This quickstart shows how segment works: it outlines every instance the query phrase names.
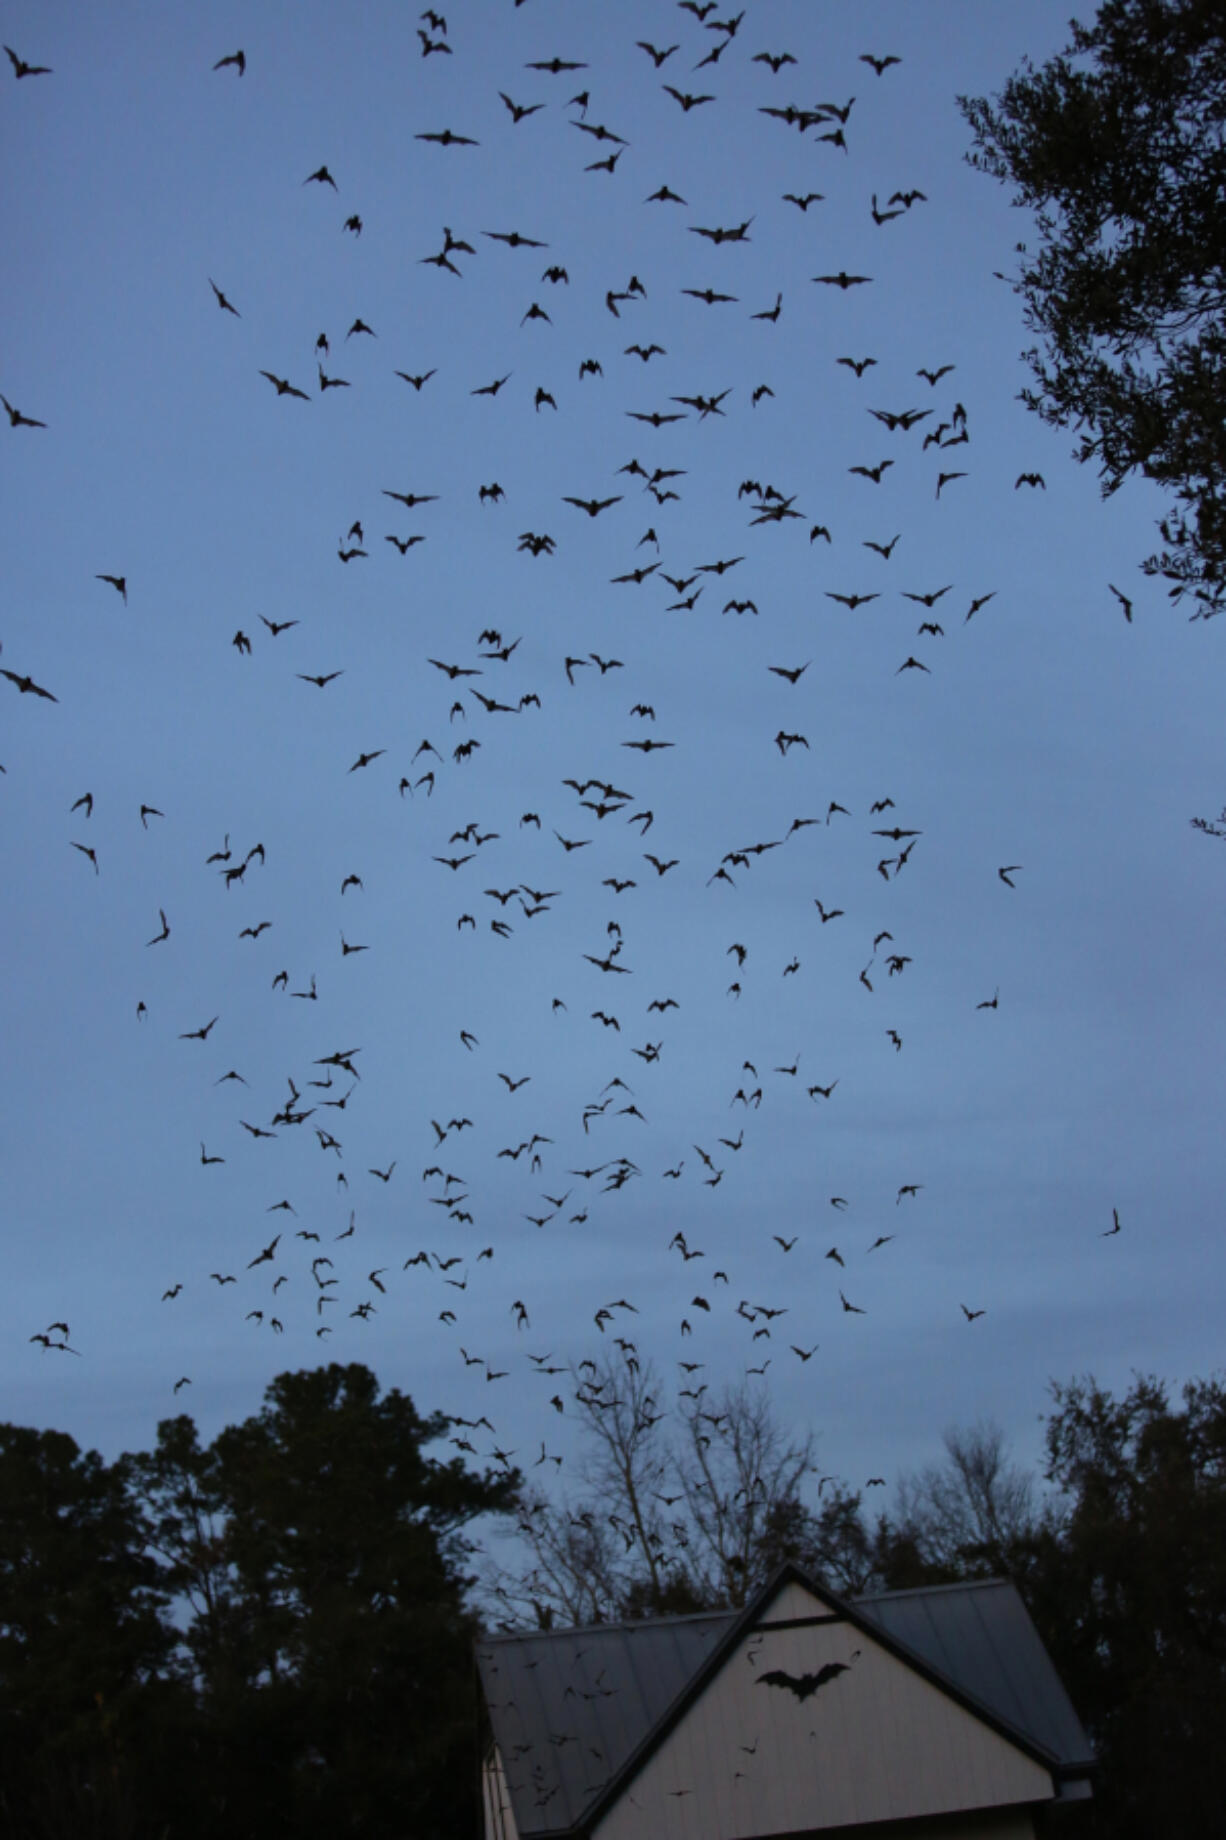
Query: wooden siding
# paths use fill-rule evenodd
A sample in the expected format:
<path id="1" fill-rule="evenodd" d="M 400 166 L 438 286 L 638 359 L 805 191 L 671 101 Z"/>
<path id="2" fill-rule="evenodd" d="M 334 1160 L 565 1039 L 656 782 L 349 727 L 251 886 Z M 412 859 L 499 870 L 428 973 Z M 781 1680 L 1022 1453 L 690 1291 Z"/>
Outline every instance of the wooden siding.
<path id="1" fill-rule="evenodd" d="M 482 1770 L 482 1793 L 485 1840 L 519 1840 L 500 1752 L 495 1744 L 488 1752 Z"/>
<path id="2" fill-rule="evenodd" d="M 819 1616 L 829 1616 L 831 1612 L 826 1604 L 818 1600 L 799 1583 L 792 1581 L 782 1587 L 764 1610 L 758 1626 L 763 1626 Z"/>
<path id="3" fill-rule="evenodd" d="M 791 1628 L 771 1625 L 827 1614 L 825 1604 L 790 1583 L 766 1612 L 594 1830 L 597 1840 L 641 1840 L 656 1833 L 672 1840 L 750 1840 L 754 1837 L 985 1811 L 983 1833 L 1026 1833 L 1026 1827 L 986 1817 L 1053 1798 L 1050 1773 L 859 1629 L 841 1619 Z M 764 1676 L 779 1670 L 797 1679 L 837 1662 L 846 1668 L 800 1700 L 786 1685 L 766 1683 Z M 962 1840 L 962 1823 L 949 1824 Z"/>

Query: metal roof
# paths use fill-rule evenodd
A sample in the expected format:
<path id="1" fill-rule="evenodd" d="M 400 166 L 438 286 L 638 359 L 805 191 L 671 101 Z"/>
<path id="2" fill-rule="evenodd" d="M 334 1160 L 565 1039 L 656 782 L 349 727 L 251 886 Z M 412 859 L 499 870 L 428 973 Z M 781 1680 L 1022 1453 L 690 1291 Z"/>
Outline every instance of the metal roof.
<path id="1" fill-rule="evenodd" d="M 733 1635 L 752 1626 L 757 1610 L 779 1582 L 775 1580 L 745 1610 L 489 1638 L 476 1646 L 483 1689 L 520 1836 L 559 1836 L 573 1831 Z M 1077 1775 L 1092 1768 L 1094 1753 L 1015 1586 L 994 1580 L 881 1594 L 845 1602 L 850 1614 L 1025 1744 L 1047 1754 L 1057 1775 Z M 839 1601 L 792 1566 L 784 1569 L 830 1602 Z"/>
<path id="2" fill-rule="evenodd" d="M 1016 1588 L 1004 1579 L 890 1593 L 854 1600 L 858 1613 L 1009 1727 L 1049 1752 L 1066 1773 L 1093 1767 L 1093 1750 L 1063 1685 Z"/>
<path id="3" fill-rule="evenodd" d="M 568 1832 L 690 1682 L 737 1619 L 735 1613 L 720 1613 L 496 1638 L 477 1645 L 477 1659 L 494 1735 L 501 1755 L 519 1834 Z"/>

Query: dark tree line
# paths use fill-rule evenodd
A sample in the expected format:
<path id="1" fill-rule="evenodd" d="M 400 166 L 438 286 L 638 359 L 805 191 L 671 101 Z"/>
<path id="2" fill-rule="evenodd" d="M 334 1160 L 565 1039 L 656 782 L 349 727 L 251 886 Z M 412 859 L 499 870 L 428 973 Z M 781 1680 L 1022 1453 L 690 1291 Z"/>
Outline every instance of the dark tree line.
<path id="1" fill-rule="evenodd" d="M 106 1463 L 61 1433 L 0 1425 L 0 1831 L 42 1840 L 187 1840 L 216 1835 L 362 1836 L 366 1840 L 476 1835 L 479 1710 L 472 1662 L 477 1584 L 491 1621 L 531 1626 L 739 1605 L 782 1559 L 794 1558 L 842 1594 L 1005 1574 L 1017 1583 L 1096 1746 L 1101 1766 L 1096 1798 L 1076 1819 L 1087 1840 L 1135 1840 L 1216 1826 L 1226 1705 L 1226 1381 L 1192 1381 L 1175 1400 L 1159 1381 L 1141 1377 L 1118 1399 L 1088 1379 L 1053 1385 L 1042 1474 L 1020 1470 L 991 1425 L 947 1434 L 945 1461 L 900 1480 L 888 1509 L 870 1513 L 864 1495 L 816 1473 L 814 1438 L 785 1434 L 747 1388 L 667 1400 L 653 1375 L 628 1358 L 576 1373 L 575 1398 L 588 1435 L 576 1493 L 536 1496 L 513 1470 L 480 1473 L 427 1453 L 452 1428 L 355 1364 L 279 1376 L 261 1412 L 203 1445 L 189 1416 L 163 1422 L 154 1449 Z M 516 1516 L 515 1565 L 496 1567 L 475 1548 L 470 1525 L 485 1515 Z"/>
<path id="2" fill-rule="evenodd" d="M 471 1471 L 424 1453 L 451 1425 L 442 1414 L 423 1418 L 404 1394 L 380 1392 L 369 1369 L 336 1366 L 278 1377 L 260 1413 L 203 1446 L 189 1416 L 162 1422 L 154 1450 L 106 1464 L 61 1433 L 0 1427 L 0 1831 L 37 1840 L 192 1840 L 196 1836 L 420 1836 L 440 1840 L 477 1832 L 473 1615 L 465 1603 L 472 1550 L 463 1530 L 475 1517 L 507 1508 L 518 1478 Z"/>

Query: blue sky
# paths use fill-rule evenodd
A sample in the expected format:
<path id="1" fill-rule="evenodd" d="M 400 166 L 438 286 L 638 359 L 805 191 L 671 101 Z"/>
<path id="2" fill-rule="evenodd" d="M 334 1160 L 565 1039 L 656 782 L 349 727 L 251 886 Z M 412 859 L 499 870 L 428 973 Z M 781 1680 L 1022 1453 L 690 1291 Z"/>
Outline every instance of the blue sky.
<path id="1" fill-rule="evenodd" d="M 215 6 L 203 15 L 122 1 L 103 9 L 5 4 L 3 42 L 54 74 L 4 83 L 5 397 L 47 427 L 0 430 L 7 563 L 2 665 L 52 690 L 55 703 L 1 685 L 3 1150 L 7 1267 L 0 1350 L 9 1418 L 59 1427 L 108 1454 L 149 1443 L 159 1418 L 187 1406 L 207 1433 L 255 1409 L 271 1375 L 321 1359 L 362 1360 L 425 1407 L 492 1416 L 504 1446 L 570 1448 L 526 1353 L 599 1354 L 598 1309 L 627 1297 L 618 1327 L 667 1374 L 682 1353 L 718 1383 L 759 1362 L 781 1421 L 819 1432 L 823 1465 L 853 1482 L 930 1460 L 945 1426 L 992 1413 L 1031 1457 L 1049 1377 L 1206 1374 L 1220 1358 L 1221 847 L 1188 827 L 1223 804 L 1218 626 L 1189 623 L 1139 571 L 1161 503 L 1139 486 L 1110 501 L 1018 401 L 1026 330 L 1002 280 L 1029 222 L 967 165 L 956 93 L 984 94 L 1064 40 L 1063 6 L 751 4 L 714 67 L 694 69 L 725 38 L 666 1 L 450 0 L 445 51 L 423 56 L 413 7 Z M 854 100 L 841 150 L 760 111 Z M 800 515 L 760 524 L 747 480 L 775 488 Z M 970 439 L 948 451 L 920 444 L 960 404 Z M 350 1048 L 357 1074 L 314 1089 L 322 1057 Z M 737 1301 L 788 1309 L 756 1342 Z M 926 196 L 879 226 L 870 205 L 916 187 Z M 310 1260 L 323 1255 L 339 1301 L 320 1314 Z M 658 503 L 629 467 L 678 469 Z M 63 1320 L 79 1359 L 28 1341 Z M 612 785 L 600 817 L 564 781 Z M 416 138 L 448 127 L 480 144 L 444 148 Z M 541 1165 L 497 1155 L 539 1134 Z M 473 250 L 437 268 L 446 227 Z M 558 55 L 586 66 L 557 76 L 525 66 Z M 842 270 L 872 279 L 843 291 L 811 279 Z M 873 415 L 933 411 L 906 434 Z M 294 1087 L 309 1118 L 274 1127 Z M 658 73 L 637 41 L 678 47 Z M 693 234 L 750 223 L 741 243 Z M 617 500 L 593 518 L 565 498 Z M 902 59 L 877 78 L 861 53 Z M 279 398 L 262 369 L 308 393 Z M 792 51 L 777 76 L 754 55 Z"/>

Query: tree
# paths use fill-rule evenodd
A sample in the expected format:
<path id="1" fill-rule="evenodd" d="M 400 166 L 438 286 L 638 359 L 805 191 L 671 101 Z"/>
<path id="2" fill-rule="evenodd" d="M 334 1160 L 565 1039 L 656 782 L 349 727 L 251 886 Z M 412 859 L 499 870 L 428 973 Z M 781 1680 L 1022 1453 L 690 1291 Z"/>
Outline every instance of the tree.
<path id="1" fill-rule="evenodd" d="M 1158 1380 L 1139 1376 L 1121 1400 L 1088 1379 L 1052 1386 L 1055 1408 L 1047 1422 L 1047 1478 L 1059 1489 L 1063 1504 L 1027 1588 L 1029 1606 L 1099 1753 L 1102 1766 L 1091 1830 L 1116 1840 L 1146 1840 L 1154 1834 L 1207 1831 L 1221 1818 L 1221 1733 L 1226 1730 L 1226 1384 L 1221 1379 L 1188 1382 L 1178 1407 Z"/>
<path id="2" fill-rule="evenodd" d="M 202 1448 L 190 1418 L 163 1422 L 155 1452 L 128 1459 L 167 1572 L 192 1609 L 185 1636 L 198 1689 L 200 1741 L 210 1758 L 212 1830 L 243 1836 L 286 1830 L 304 1839 L 354 1831 L 373 1838 L 411 1833 L 443 1840 L 475 1822 L 471 1645 L 478 1628 L 465 1603 L 472 1546 L 463 1530 L 475 1516 L 507 1510 L 518 1486 L 516 1474 L 478 1475 L 425 1453 L 453 1422 L 441 1413 L 422 1418 L 409 1398 L 393 1389 L 383 1395 L 367 1367 L 334 1365 L 280 1376 L 269 1386 L 263 1410 Z"/>
<path id="3" fill-rule="evenodd" d="M 1036 382 L 1021 399 L 1049 425 L 1081 431 L 1076 458 L 1098 464 L 1104 497 L 1137 472 L 1170 494 L 1174 504 L 1158 525 L 1163 547 L 1141 566 L 1171 582 L 1171 599 L 1194 598 L 1197 617 L 1208 617 L 1226 606 L 1226 122 L 1226 23 L 1219 0 L 1104 0 L 1091 27 L 1072 22 L 1068 49 L 1037 70 L 1028 60 L 995 99 L 958 98 L 975 139 L 970 164 L 1015 187 L 1015 202 L 1037 212 L 1038 253 L 1019 243 L 1020 272 L 1014 288 L 1024 301 L 1026 324 L 1043 342 L 1025 354 Z"/>
<path id="4" fill-rule="evenodd" d="M 583 1495 L 553 1500 L 540 1489 L 525 1491 L 517 1525 L 532 1557 L 528 1570 L 495 1568 L 488 1584 L 494 1603 L 517 1623 L 530 1613 L 541 1627 L 552 1627 L 555 1617 L 574 1625 L 630 1616 L 690 1611 L 705 1607 L 692 1585 L 685 1560 L 686 1525 L 671 1511 L 683 1501 L 684 1491 L 675 1482 L 673 1453 L 659 1427 L 666 1415 L 656 1408 L 662 1385 L 650 1364 L 644 1367 L 632 1351 L 598 1364 L 588 1359 L 571 1370 L 574 1397 L 588 1445 L 578 1465 Z"/>
<path id="5" fill-rule="evenodd" d="M 525 1497 L 518 1526 L 532 1557 L 527 1571 L 497 1573 L 490 1588 L 502 1610 L 521 1620 L 529 1611 L 546 1627 L 556 1616 L 571 1624 L 739 1606 L 784 1555 L 779 1530 L 799 1527 L 805 1511 L 799 1495 L 806 1477 L 815 1470 L 815 1439 L 809 1434 L 789 1438 L 774 1420 L 766 1396 L 744 1380 L 713 1398 L 702 1384 L 681 1389 L 671 1411 L 662 1400 L 662 1382 L 631 1350 L 598 1364 L 586 1360 L 571 1375 L 588 1445 L 580 1465 L 582 1496 L 554 1502 L 540 1490 Z"/>
<path id="6" fill-rule="evenodd" d="M 757 1543 L 754 1570 L 759 1579 L 767 1577 L 784 1561 L 793 1561 L 837 1593 L 853 1597 L 896 1586 L 902 1588 L 927 1581 L 927 1571 L 913 1562 L 907 1540 L 883 1514 L 873 1528 L 865 1519 L 860 1492 L 852 1492 L 836 1481 L 828 1495 L 822 1490 L 816 1510 L 797 1496 L 777 1502 L 768 1514 Z"/>
<path id="7" fill-rule="evenodd" d="M 1025 1572 L 1029 1550 L 1041 1523 L 1035 1477 L 1009 1461 L 1004 1431 L 988 1420 L 969 1428 L 950 1428 L 943 1437 L 947 1461 L 900 1478 L 897 1500 L 899 1535 L 907 1541 L 928 1581 L 974 1577 L 1015 1576 Z"/>
<path id="8" fill-rule="evenodd" d="M 55 1840 L 154 1833 L 172 1816 L 178 1799 L 169 1754 L 173 1727 L 188 1702 L 173 1667 L 174 1633 L 163 1614 L 167 1601 L 158 1567 L 146 1549 L 145 1528 L 121 1466 L 107 1466 L 96 1452 L 81 1453 L 71 1436 L 3 1424 L 0 1428 L 0 1824 L 5 1832 Z"/>
<path id="9" fill-rule="evenodd" d="M 163 1422 L 155 1449 L 107 1464 L 63 1434 L 0 1425 L 0 1831 L 39 1840 L 197 1840 L 220 1833 L 242 1840 L 284 1831 L 304 1840 L 361 1832 L 365 1840 L 444 1840 L 476 1829 L 474 1618 L 467 1606 L 472 1520 L 510 1508 L 520 1481 L 514 1471 L 475 1473 L 427 1453 L 454 1422 L 440 1413 L 422 1417 L 407 1396 L 380 1388 L 365 1366 L 335 1366 L 276 1378 L 259 1413 L 203 1445 L 189 1416 Z"/>

